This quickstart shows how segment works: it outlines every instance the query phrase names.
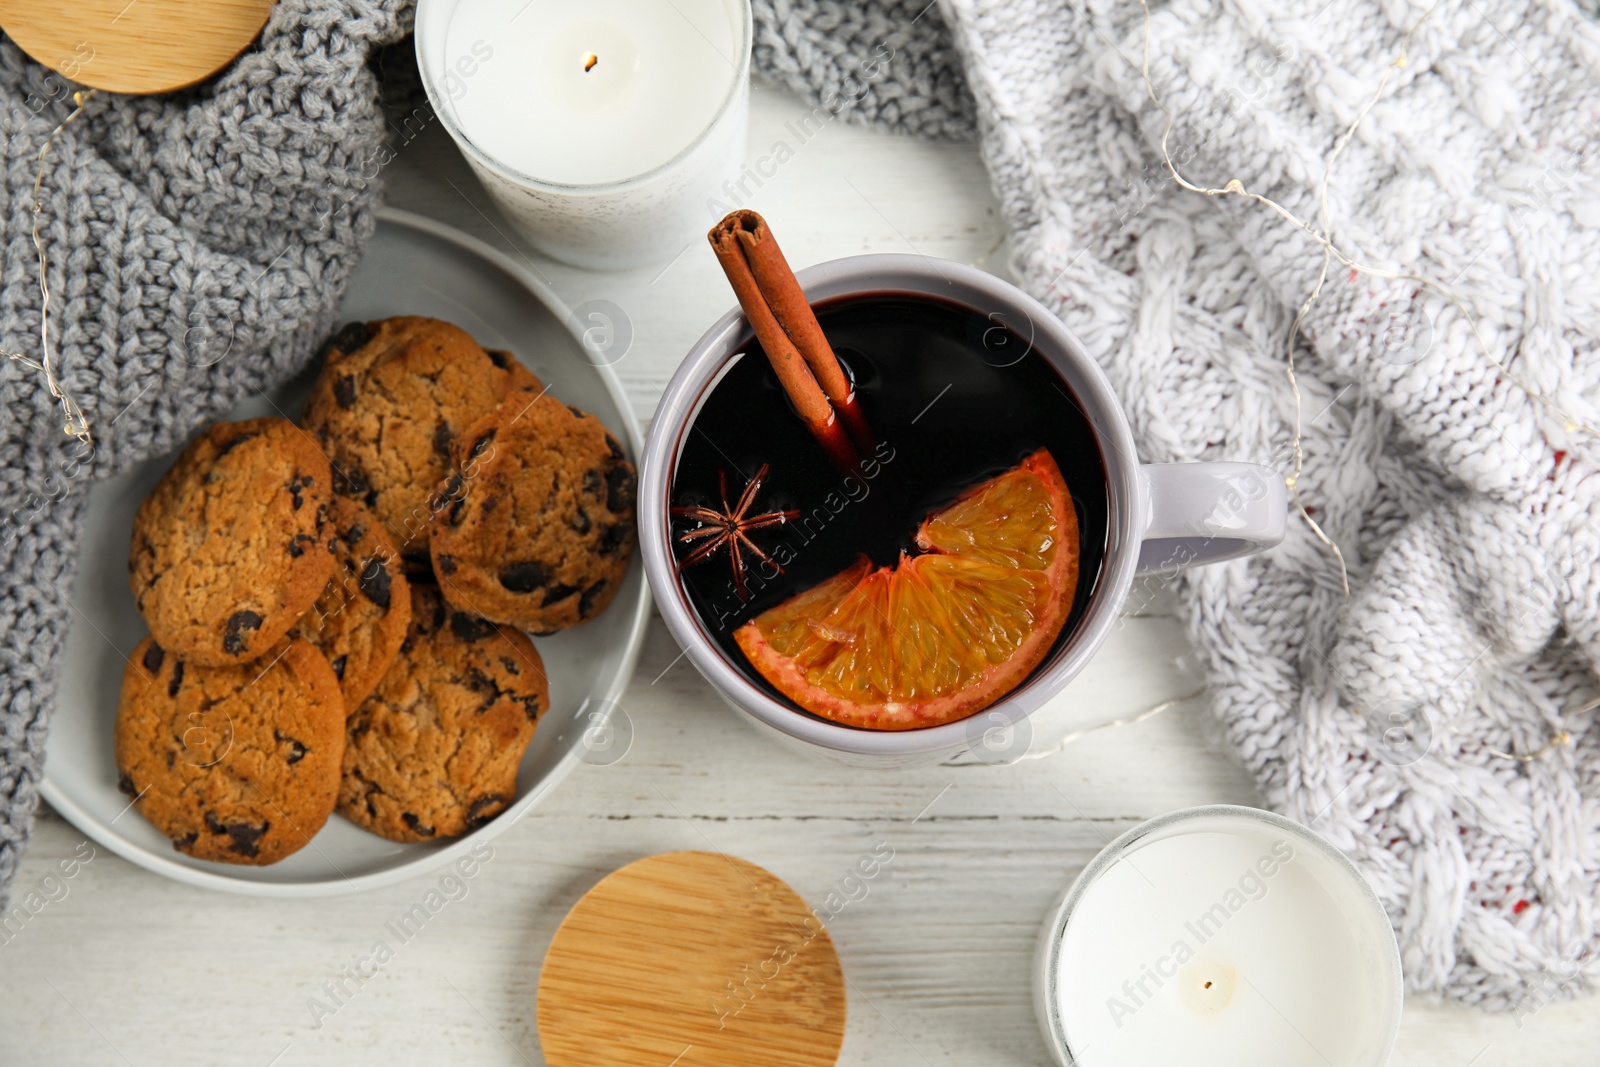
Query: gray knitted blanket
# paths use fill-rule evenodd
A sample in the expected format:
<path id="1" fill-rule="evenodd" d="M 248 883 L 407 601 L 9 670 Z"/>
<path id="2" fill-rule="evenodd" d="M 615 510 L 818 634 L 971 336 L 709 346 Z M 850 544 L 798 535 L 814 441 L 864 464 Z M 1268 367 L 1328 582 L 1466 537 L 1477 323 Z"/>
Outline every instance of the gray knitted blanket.
<path id="1" fill-rule="evenodd" d="M 72 615 L 74 560 L 87 485 L 182 443 L 195 427 L 303 367 L 319 343 L 373 221 L 379 190 L 372 165 L 385 136 L 376 80 L 365 65 L 371 51 L 406 34 L 410 14 L 397 0 L 283 0 L 257 44 L 220 76 L 199 88 L 149 99 L 99 94 L 53 144 L 43 184 L 40 229 L 50 268 L 52 346 L 61 384 L 80 405 L 95 435 L 92 450 L 63 434 L 63 415 L 36 370 L 0 359 L 0 392 L 6 412 L 0 435 L 0 886 L 10 882 L 32 821 L 59 654 Z M 38 360 L 41 302 L 31 230 L 36 158 L 47 134 L 72 110 L 72 86 L 0 38 L 0 118 L 7 130 L 0 212 L 4 225 L 4 287 L 0 291 L 0 348 Z"/>
<path id="2" fill-rule="evenodd" d="M 1600 188 L 1600 34 L 1581 15 L 1595 0 L 1488 0 L 1440 4 L 1391 66 L 1428 5 L 1399 0 L 1230 0 L 1222 5 L 1172 0 L 1150 23 L 1153 83 L 1177 122 L 1169 145 L 1185 174 L 1208 186 L 1236 179 L 1314 220 L 1327 158 L 1389 70 L 1389 80 L 1328 182 L 1333 240 L 1362 262 L 1446 281 L 1461 305 L 1411 281 L 1335 270 L 1296 350 L 1303 396 L 1303 498 L 1348 565 L 1354 598 L 1346 602 L 1336 559 L 1303 522 L 1273 555 L 1198 572 L 1179 585 L 1196 642 L 1207 657 L 1217 714 L 1270 804 L 1326 832 L 1365 868 L 1397 923 L 1412 989 L 1524 1013 L 1588 987 L 1595 960 L 1600 785 L 1588 715 L 1600 653 L 1600 545 L 1590 523 L 1600 337 Z M 86 486 L 179 443 L 199 424 L 305 366 L 372 229 L 385 131 L 372 53 L 402 40 L 411 19 L 409 0 L 280 0 L 259 43 L 216 80 L 152 100 L 98 96 L 54 147 L 42 197 L 59 374 L 97 432 L 92 454 L 62 435 L 59 409 L 31 369 L 1 362 L 0 492 L 0 888 L 11 879 L 32 819 Z M 979 134 L 1013 242 L 1016 276 L 1100 354 L 1129 407 L 1145 460 L 1249 459 L 1291 468 L 1294 409 L 1283 373 L 1288 328 L 1322 268 L 1322 250 L 1262 205 L 1179 190 L 1155 152 L 1167 115 L 1151 104 L 1138 69 L 1145 39 L 1137 0 L 757 0 L 756 66 L 764 75 L 853 118 L 932 137 Z M 7 124 L 0 348 L 36 356 L 40 306 L 29 227 L 34 158 L 47 131 L 70 110 L 69 88 L 0 39 L 0 120 Z M 1574 739 L 1531 761 L 1511 760 L 1566 734 Z M 894 58 L 864 72 L 886 43 Z"/>
<path id="3" fill-rule="evenodd" d="M 0 391 L 6 414 L 0 436 L 0 906 L 32 825 L 60 649 L 71 620 L 75 553 L 87 486 L 180 444 L 200 425 L 304 368 L 320 342 L 374 224 L 387 136 L 378 70 L 401 96 L 418 91 L 409 40 L 413 0 L 279 0 L 259 41 L 220 75 L 194 89 L 145 99 L 99 93 L 52 144 L 43 184 L 40 230 L 50 268 L 52 349 L 60 383 L 79 404 L 95 436 L 92 449 L 63 434 L 63 415 L 40 374 L 19 362 L 0 358 Z M 971 133 L 973 112 L 935 11 L 918 22 L 912 10 L 762 0 L 758 5 L 757 65 L 785 83 L 864 120 L 931 135 Z M 38 360 L 41 301 L 31 232 L 36 159 L 49 132 L 73 110 L 73 86 L 0 37 L 0 120 L 7 134 L 0 211 L 4 226 L 4 286 L 0 293 L 0 349 Z M 904 59 L 890 75 L 840 93 L 859 68 L 855 45 L 894 33 Z"/>

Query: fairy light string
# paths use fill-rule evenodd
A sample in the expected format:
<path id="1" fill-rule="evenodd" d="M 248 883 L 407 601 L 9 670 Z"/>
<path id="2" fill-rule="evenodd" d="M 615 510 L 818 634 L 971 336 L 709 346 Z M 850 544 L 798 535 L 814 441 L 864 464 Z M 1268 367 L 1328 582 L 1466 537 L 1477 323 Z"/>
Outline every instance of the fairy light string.
<path id="1" fill-rule="evenodd" d="M 93 439 L 89 425 L 80 406 L 62 385 L 57 375 L 50 345 L 50 314 L 51 292 L 48 277 L 48 258 L 40 233 L 40 217 L 43 211 L 42 190 L 46 172 L 48 154 L 56 138 L 65 128 L 82 114 L 89 99 L 94 96 L 96 90 L 73 92 L 74 110 L 47 134 L 37 155 L 38 168 L 32 190 L 32 241 L 38 257 L 37 279 L 41 298 L 40 325 L 40 358 L 34 359 L 22 353 L 8 352 L 7 357 L 42 374 L 50 394 L 59 404 L 64 420 L 64 433 L 92 449 Z"/>
<path id="2" fill-rule="evenodd" d="M 1303 398 L 1296 373 L 1295 348 L 1305 321 L 1324 289 L 1332 263 L 1336 261 L 1354 272 L 1390 280 L 1407 281 L 1441 294 L 1463 317 L 1481 353 L 1502 378 L 1560 419 L 1564 432 L 1600 437 L 1600 429 L 1578 419 L 1512 371 L 1489 347 L 1469 306 L 1450 286 L 1421 274 L 1387 269 L 1358 260 L 1332 242 L 1332 221 L 1328 190 L 1334 165 L 1365 119 L 1381 99 L 1394 72 L 1406 68 L 1411 42 L 1440 5 L 1436 1 L 1405 34 L 1392 61 L 1385 69 L 1374 90 L 1336 142 L 1327 159 L 1318 189 L 1318 226 L 1313 226 L 1273 199 L 1247 188 L 1239 178 L 1232 178 L 1220 188 L 1196 184 L 1182 175 L 1170 153 L 1169 142 L 1178 118 L 1159 96 L 1150 73 L 1152 16 L 1148 0 L 1138 0 L 1143 14 L 1141 75 L 1150 101 L 1166 118 L 1158 146 L 1165 166 L 1175 183 L 1189 192 L 1210 197 L 1239 197 L 1268 208 L 1322 249 L 1322 263 L 1315 283 L 1297 311 L 1285 342 L 1286 374 L 1294 402 L 1293 469 L 1285 479 L 1300 518 L 1337 561 L 1345 601 L 1351 596 L 1348 566 L 1340 548 L 1308 511 L 1298 484 L 1304 468 L 1303 437 Z M 1486 748 L 1493 757 L 1530 763 L 1573 741 L 1566 729 L 1556 729 L 1545 746 L 1527 755 Z M 1571 712 L 1577 714 L 1600 708 L 1599 699 Z"/>
<path id="3" fill-rule="evenodd" d="M 1299 309 L 1286 342 L 1287 374 L 1295 404 L 1294 467 L 1285 484 L 1292 490 L 1300 517 L 1338 560 L 1345 599 L 1350 595 L 1348 570 L 1340 548 L 1307 512 L 1297 485 L 1303 469 L 1302 428 L 1302 397 L 1295 374 L 1294 346 L 1305 318 L 1322 292 L 1332 260 L 1355 272 L 1385 279 L 1411 282 L 1438 293 L 1460 312 L 1484 358 L 1496 369 L 1500 376 L 1561 419 L 1563 431 L 1600 437 L 1600 429 L 1576 418 L 1510 369 L 1489 347 L 1469 306 L 1450 286 L 1421 274 L 1387 269 L 1361 261 L 1339 248 L 1331 239 L 1332 224 L 1327 191 L 1334 163 L 1385 91 L 1392 74 L 1406 66 L 1408 49 L 1418 32 L 1438 8 L 1438 3 L 1425 12 L 1403 37 L 1395 59 L 1385 70 L 1375 90 L 1336 143 L 1327 161 L 1319 188 L 1319 229 L 1269 197 L 1246 188 L 1240 179 L 1234 178 L 1218 189 L 1193 183 L 1180 172 L 1169 151 L 1169 140 L 1177 118 L 1159 97 L 1150 74 L 1150 59 L 1152 18 L 1148 0 L 1139 0 L 1143 15 L 1142 79 L 1150 100 L 1166 118 L 1159 145 L 1163 163 L 1176 184 L 1193 193 L 1213 197 L 1238 196 L 1268 208 L 1323 249 L 1323 264 L 1316 284 Z"/>

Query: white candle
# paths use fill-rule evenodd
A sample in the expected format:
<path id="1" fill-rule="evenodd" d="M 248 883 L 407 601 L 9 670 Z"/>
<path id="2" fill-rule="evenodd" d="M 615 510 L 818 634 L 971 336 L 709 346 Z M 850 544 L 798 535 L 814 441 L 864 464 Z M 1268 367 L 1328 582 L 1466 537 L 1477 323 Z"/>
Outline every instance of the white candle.
<path id="1" fill-rule="evenodd" d="M 432 104 L 503 212 L 544 252 L 579 265 L 604 268 L 636 265 L 670 257 L 712 223 L 705 205 L 739 166 L 748 118 L 748 80 L 751 22 L 747 0 L 425 0 L 419 6 L 416 38 L 419 61 Z"/>
<path id="2" fill-rule="evenodd" d="M 1371 890 L 1348 860 L 1301 826 L 1254 809 L 1204 808 L 1167 816 L 1124 836 L 1090 866 L 1047 925 L 1040 955 L 1040 1019 L 1060 1063 L 1096 1067 L 1184 1064 L 1188 1067 L 1379 1067 L 1386 1061 L 1397 1030 L 1402 996 L 1398 953 L 1388 920 Z"/>

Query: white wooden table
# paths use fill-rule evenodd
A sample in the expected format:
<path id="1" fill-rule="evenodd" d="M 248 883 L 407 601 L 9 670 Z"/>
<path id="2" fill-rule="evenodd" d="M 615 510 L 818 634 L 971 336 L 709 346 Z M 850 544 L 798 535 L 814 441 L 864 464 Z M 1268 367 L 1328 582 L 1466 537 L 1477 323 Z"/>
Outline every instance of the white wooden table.
<path id="1" fill-rule="evenodd" d="M 1048 905 L 1103 843 L 1145 818 L 1183 805 L 1254 801 L 1251 783 L 1214 736 L 1203 697 L 1194 697 L 1139 725 L 1093 733 L 1055 756 L 1007 767 L 965 766 L 869 774 L 794 756 L 758 736 L 720 704 L 657 621 L 624 705 L 636 732 L 631 752 L 612 767 L 581 766 L 549 800 L 496 842 L 493 860 L 374 977 L 335 999 L 325 989 L 438 881 L 436 875 L 357 897 L 273 902 L 205 892 L 151 875 L 100 848 L 34 920 L 0 948 L 0 1066 L 59 1065 L 542 1064 L 533 1012 L 541 957 L 565 911 L 608 870 L 648 854 L 677 849 L 722 849 L 768 867 L 817 904 L 874 843 L 893 846 L 893 863 L 831 922 L 850 988 L 843 1065 L 1048 1065 L 1033 1019 L 1028 970 L 1038 925 Z M 796 265 L 862 252 L 912 250 L 1004 272 L 1003 232 L 974 147 L 924 143 L 834 123 L 801 146 L 785 124 L 809 110 L 774 90 L 756 90 L 750 158 L 786 139 L 796 154 L 749 201 L 771 219 Z M 704 327 L 733 303 L 710 253 L 698 243 L 671 266 L 617 276 L 579 272 L 522 253 L 441 130 L 433 128 L 399 150 L 390 175 L 390 203 L 437 217 L 519 255 L 573 305 L 601 296 L 625 308 L 636 336 L 620 367 L 639 418 L 648 420 L 664 382 Z M 1035 751 L 1069 730 L 1119 718 L 1200 688 L 1186 640 L 1168 604 L 1124 623 L 1086 673 L 1035 720 Z M 1463 1067 L 1473 1064 L 1594 1064 L 1600 1004 L 1553 1005 L 1518 1029 L 1512 1020 L 1411 1003 L 1394 1064 Z M 82 833 L 44 811 L 12 892 L 35 889 L 61 859 L 90 854 Z M 318 1020 L 308 1000 L 343 1006 Z"/>

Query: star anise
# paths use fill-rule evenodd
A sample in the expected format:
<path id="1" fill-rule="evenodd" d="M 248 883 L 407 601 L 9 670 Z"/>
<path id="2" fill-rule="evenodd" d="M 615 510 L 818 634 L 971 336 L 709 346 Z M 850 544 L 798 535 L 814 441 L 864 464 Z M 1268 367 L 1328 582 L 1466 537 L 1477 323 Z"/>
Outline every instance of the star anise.
<path id="1" fill-rule="evenodd" d="M 769 464 L 763 464 L 743 490 L 735 506 L 730 506 L 727 471 L 718 470 L 721 510 L 700 506 L 674 506 L 669 509 L 671 515 L 696 521 L 703 525 L 678 535 L 678 541 L 683 544 L 700 543 L 679 562 L 680 569 L 696 565 L 709 559 L 723 548 L 727 548 L 736 591 L 741 599 L 749 598 L 744 553 L 749 552 L 781 573 L 783 568 L 748 536 L 754 531 L 784 524 L 799 517 L 798 510 L 772 511 L 753 515 L 749 513 L 769 471 Z"/>

